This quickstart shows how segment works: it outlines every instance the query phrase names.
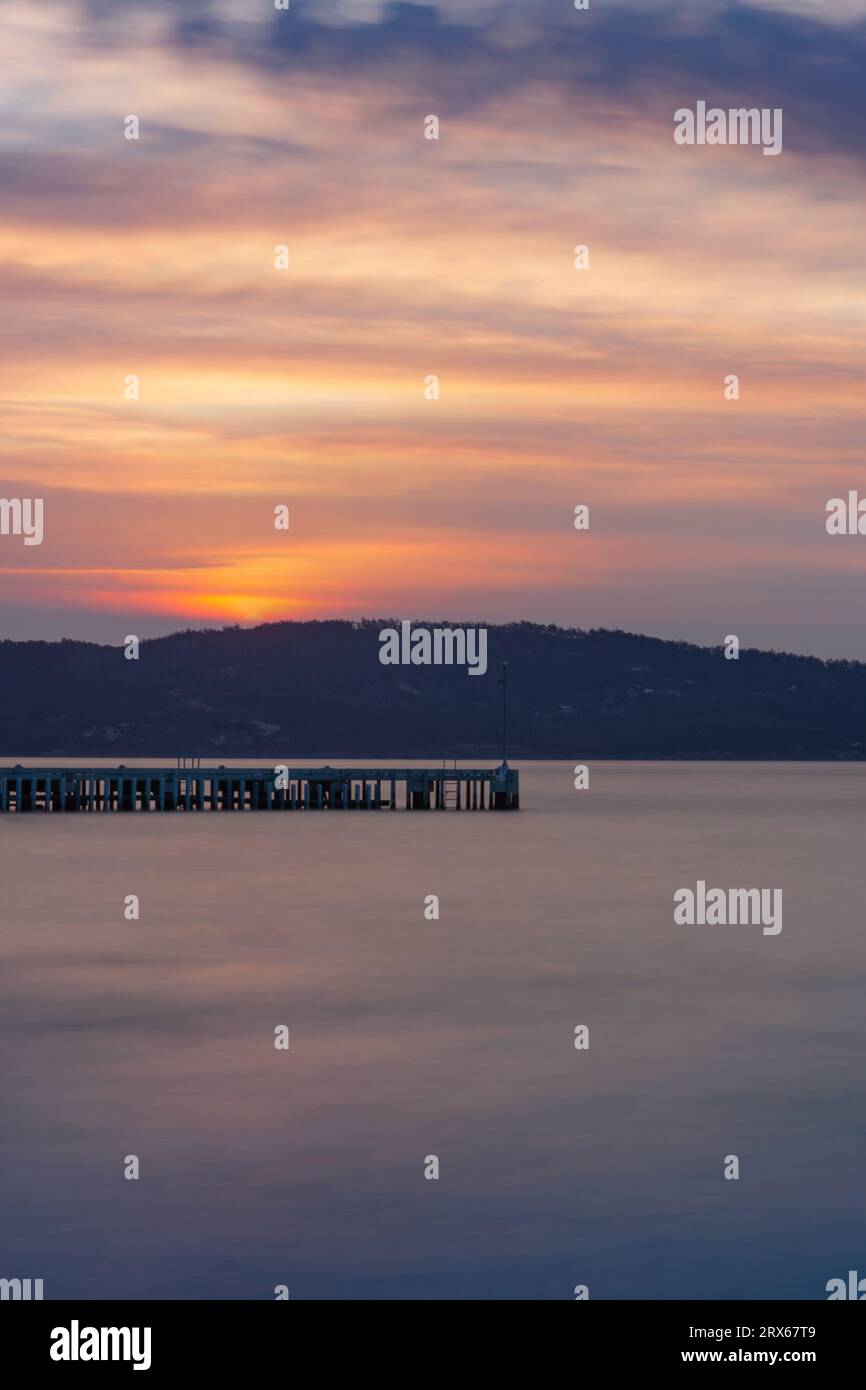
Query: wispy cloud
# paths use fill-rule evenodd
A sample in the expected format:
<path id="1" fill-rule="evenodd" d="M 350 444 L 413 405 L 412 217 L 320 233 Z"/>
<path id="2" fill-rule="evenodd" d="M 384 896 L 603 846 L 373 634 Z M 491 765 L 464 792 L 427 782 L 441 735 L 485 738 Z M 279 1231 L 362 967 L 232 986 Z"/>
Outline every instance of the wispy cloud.
<path id="1" fill-rule="evenodd" d="M 606 3 L 581 14 L 560 3 L 294 3 L 283 15 L 257 3 L 34 5 L 14 0 L 0 7 L 0 46 L 11 55 L 0 138 L 0 293 L 11 310 L 0 324 L 4 409 L 3 490 L 47 497 L 46 543 L 37 550 L 0 548 L 8 631 L 16 604 L 35 629 L 109 631 L 124 617 L 160 622 L 392 611 L 404 595 L 414 608 L 636 626 L 709 641 L 741 611 L 750 642 L 859 655 L 859 627 L 843 602 L 818 615 L 814 594 L 844 594 L 857 555 L 825 546 L 823 499 L 862 481 L 863 309 L 862 239 L 866 32 L 864 5 Z M 682 149 L 672 143 L 673 110 L 698 100 L 785 108 L 785 157 L 768 161 L 752 148 Z M 577 501 L 593 506 L 593 531 L 577 538 L 569 521 Z M 268 516 L 277 501 L 292 506 L 292 532 L 277 537 Z M 742 377 L 741 401 L 722 399 L 728 372 Z M 573 269 L 575 244 L 590 246 L 590 272 Z M 422 139 L 427 113 L 442 121 L 439 142 Z M 290 271 L 274 270 L 275 244 L 290 246 Z M 141 120 L 140 141 L 122 138 L 128 113 Z M 123 398 L 128 374 L 140 377 L 141 400 Z M 424 399 L 428 375 L 440 377 L 441 399 Z"/>

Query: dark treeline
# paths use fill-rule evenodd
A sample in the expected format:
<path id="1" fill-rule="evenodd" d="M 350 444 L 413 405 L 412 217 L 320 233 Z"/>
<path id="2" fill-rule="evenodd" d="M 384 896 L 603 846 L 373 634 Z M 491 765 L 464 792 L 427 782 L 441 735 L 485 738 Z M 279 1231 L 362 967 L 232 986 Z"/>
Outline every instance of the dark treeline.
<path id="1" fill-rule="evenodd" d="M 862 758 L 865 746 L 866 665 L 745 649 L 737 662 L 712 649 L 609 630 L 581 631 L 524 623 L 488 627 L 488 674 L 470 677 L 464 668 L 383 666 L 378 659 L 380 630 L 397 620 L 362 621 L 284 622 L 243 629 L 187 631 L 142 643 L 139 661 L 125 660 L 122 649 L 81 642 L 0 642 L 0 756 L 172 756 L 184 753 L 213 757 L 496 757 L 501 749 L 500 663 L 509 663 L 509 752 L 513 757 L 584 758 Z"/>

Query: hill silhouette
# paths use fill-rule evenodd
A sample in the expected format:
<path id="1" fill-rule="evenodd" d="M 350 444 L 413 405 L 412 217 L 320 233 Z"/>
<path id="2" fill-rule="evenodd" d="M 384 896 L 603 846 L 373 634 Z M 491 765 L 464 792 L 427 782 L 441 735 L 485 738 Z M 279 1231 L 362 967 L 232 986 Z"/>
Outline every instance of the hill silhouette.
<path id="1" fill-rule="evenodd" d="M 724 659 L 722 650 L 610 630 L 581 631 L 527 623 L 488 625 L 488 671 L 484 677 L 468 677 L 465 668 L 382 666 L 377 634 L 400 620 L 383 620 L 290 622 L 183 632 L 142 642 L 139 661 L 125 660 L 122 648 L 83 642 L 0 642 L 0 743 L 2 756 L 174 757 L 178 752 L 214 757 L 424 757 L 493 758 L 501 752 L 500 662 L 509 662 L 509 756 L 542 758 L 859 759 L 866 756 L 866 664 L 744 649 L 738 661 Z M 425 626 L 462 624 L 419 620 Z"/>

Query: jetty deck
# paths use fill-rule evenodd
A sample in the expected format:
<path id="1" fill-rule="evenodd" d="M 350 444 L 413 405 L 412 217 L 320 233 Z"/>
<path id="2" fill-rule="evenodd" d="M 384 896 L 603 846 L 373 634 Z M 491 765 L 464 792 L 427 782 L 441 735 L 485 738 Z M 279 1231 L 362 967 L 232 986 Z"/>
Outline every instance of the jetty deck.
<path id="1" fill-rule="evenodd" d="M 504 762 L 495 768 L 360 768 L 304 767 L 242 768 L 186 766 L 164 767 L 0 767 L 0 813 L 74 813 L 338 810 L 519 810 L 519 773 Z"/>

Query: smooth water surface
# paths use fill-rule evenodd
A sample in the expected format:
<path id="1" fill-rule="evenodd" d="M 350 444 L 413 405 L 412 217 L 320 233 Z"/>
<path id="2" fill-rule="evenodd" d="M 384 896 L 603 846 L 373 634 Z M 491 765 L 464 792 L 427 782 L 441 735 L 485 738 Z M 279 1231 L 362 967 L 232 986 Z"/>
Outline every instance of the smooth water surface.
<path id="1" fill-rule="evenodd" d="M 866 768 L 850 764 L 593 764 L 591 790 L 574 791 L 572 763 L 521 766 L 521 812 L 0 816 L 0 1089 L 0 1276 L 43 1277 L 46 1298 L 270 1298 L 281 1283 L 297 1298 L 572 1298 L 575 1284 L 588 1284 L 592 1298 L 824 1298 L 827 1279 L 866 1267 L 864 1053 Z M 756 926 L 674 926 L 673 892 L 702 878 L 710 885 L 783 888 L 784 930 L 773 938 Z M 123 919 L 127 894 L 141 897 L 141 921 Z M 274 1050 L 274 1026 L 290 1027 L 291 1050 Z M 726 1155 L 740 1158 L 740 1180 L 723 1180 Z M 124 1159 L 139 1156 L 141 1180 L 124 1180 Z M 574 1028 L 590 1027 L 589 1051 L 574 1050 Z M 425 1156 L 439 1157 L 440 1180 L 424 1180 Z M 441 899 L 439 921 L 424 919 L 427 894 Z"/>

